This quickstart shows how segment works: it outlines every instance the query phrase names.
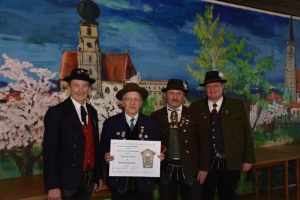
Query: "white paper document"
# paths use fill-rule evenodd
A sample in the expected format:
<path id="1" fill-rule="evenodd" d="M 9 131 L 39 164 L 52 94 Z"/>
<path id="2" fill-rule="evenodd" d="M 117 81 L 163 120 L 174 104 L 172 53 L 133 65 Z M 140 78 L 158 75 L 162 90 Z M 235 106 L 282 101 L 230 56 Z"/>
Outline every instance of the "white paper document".
<path id="1" fill-rule="evenodd" d="M 156 156 L 160 155 L 161 145 L 161 141 L 155 141 L 133 140 L 111 140 L 110 155 L 114 156 L 114 160 L 110 162 L 109 171 L 109 176 L 117 176 L 138 177 L 160 177 L 160 159 Z"/>

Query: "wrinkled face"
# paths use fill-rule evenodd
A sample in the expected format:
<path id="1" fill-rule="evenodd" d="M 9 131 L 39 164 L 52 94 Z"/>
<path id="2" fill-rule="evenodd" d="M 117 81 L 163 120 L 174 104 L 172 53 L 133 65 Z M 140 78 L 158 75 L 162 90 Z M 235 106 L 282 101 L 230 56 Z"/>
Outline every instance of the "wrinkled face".
<path id="1" fill-rule="evenodd" d="M 127 93 L 123 95 L 122 102 L 123 107 L 124 105 L 124 110 L 127 115 L 131 117 L 135 117 L 139 110 L 142 105 L 142 99 L 141 95 L 137 92 L 131 91 L 133 92 L 127 92 Z"/>
<path id="2" fill-rule="evenodd" d="M 215 103 L 222 97 L 222 93 L 224 86 L 221 82 L 213 82 L 215 83 L 210 83 L 205 85 L 206 94 L 207 94 L 209 100 Z"/>
<path id="3" fill-rule="evenodd" d="M 81 104 L 83 104 L 87 97 L 90 91 L 90 85 L 88 81 L 80 80 L 78 80 L 74 79 L 70 81 L 68 85 L 68 89 L 70 92 L 70 96 L 77 102 Z"/>
<path id="4" fill-rule="evenodd" d="M 183 103 L 185 99 L 185 93 L 183 91 L 179 90 L 167 90 L 166 93 L 166 98 L 169 109 L 170 108 L 174 110 L 178 109 Z"/>

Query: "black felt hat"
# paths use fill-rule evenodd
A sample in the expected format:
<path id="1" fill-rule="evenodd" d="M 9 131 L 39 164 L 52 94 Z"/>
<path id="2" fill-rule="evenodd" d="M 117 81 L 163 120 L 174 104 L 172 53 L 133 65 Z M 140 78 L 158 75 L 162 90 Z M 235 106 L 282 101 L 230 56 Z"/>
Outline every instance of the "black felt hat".
<path id="1" fill-rule="evenodd" d="M 190 90 L 188 90 L 188 86 L 187 81 L 185 85 L 184 84 L 182 80 L 178 79 L 169 79 L 168 84 L 167 82 L 167 87 L 162 89 L 161 91 L 163 92 L 167 92 L 166 91 L 171 89 L 176 90 L 180 90 L 186 93 Z"/>
<path id="2" fill-rule="evenodd" d="M 75 79 L 79 80 L 83 80 L 87 81 L 91 84 L 95 83 L 95 79 L 90 78 L 88 71 L 89 70 L 78 68 L 71 70 L 71 75 L 64 78 L 65 81 L 68 82 L 71 80 Z"/>
<path id="3" fill-rule="evenodd" d="M 127 93 L 128 92 L 134 92 L 132 91 L 138 92 L 141 96 L 143 100 L 143 101 L 147 99 L 148 95 L 148 91 L 145 89 L 139 86 L 138 84 L 134 83 L 128 83 L 122 88 L 124 89 L 119 90 L 116 95 L 116 98 L 121 101 L 122 101 L 123 95 Z"/>
<path id="4" fill-rule="evenodd" d="M 210 83 L 217 82 L 225 83 L 228 81 L 224 79 L 223 79 L 219 76 L 219 72 L 217 71 L 210 71 L 206 73 L 204 82 L 198 85 L 204 87 L 205 87 L 205 85 Z"/>

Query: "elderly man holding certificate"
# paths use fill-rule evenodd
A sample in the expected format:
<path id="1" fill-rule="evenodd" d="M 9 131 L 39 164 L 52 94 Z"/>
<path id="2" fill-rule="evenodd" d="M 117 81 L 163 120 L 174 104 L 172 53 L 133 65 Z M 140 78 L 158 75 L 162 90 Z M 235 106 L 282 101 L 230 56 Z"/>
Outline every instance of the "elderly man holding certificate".
<path id="1" fill-rule="evenodd" d="M 152 200 L 153 196 L 152 192 L 154 189 L 154 178 L 146 175 L 136 176 L 109 176 L 109 170 L 114 162 L 114 158 L 118 159 L 116 155 L 111 155 L 111 143 L 115 140 L 124 140 L 137 143 L 141 141 L 145 141 L 145 143 L 152 141 L 159 141 L 158 123 L 154 119 L 140 113 L 139 110 L 141 108 L 143 101 L 147 99 L 148 95 L 148 91 L 134 83 L 127 83 L 122 90 L 118 91 L 116 95 L 116 98 L 121 101 L 124 108 L 124 112 L 111 117 L 104 122 L 101 136 L 100 145 L 101 155 L 104 159 L 107 167 L 107 175 L 106 184 L 110 189 L 112 197 L 112 200 L 135 199 Z M 141 153 L 147 158 L 148 155 L 155 155 L 150 149 L 147 149 Z M 159 153 L 155 154 L 163 161 L 164 155 Z M 132 163 L 137 162 L 131 160 L 132 155 L 129 155 L 127 160 L 132 161 L 127 163 Z M 132 147 L 127 147 L 125 145 L 124 151 L 132 149 Z M 126 153 L 119 153 L 123 156 L 127 156 Z M 122 151 L 121 147 L 118 151 Z M 122 163 L 119 160 L 118 163 Z"/>

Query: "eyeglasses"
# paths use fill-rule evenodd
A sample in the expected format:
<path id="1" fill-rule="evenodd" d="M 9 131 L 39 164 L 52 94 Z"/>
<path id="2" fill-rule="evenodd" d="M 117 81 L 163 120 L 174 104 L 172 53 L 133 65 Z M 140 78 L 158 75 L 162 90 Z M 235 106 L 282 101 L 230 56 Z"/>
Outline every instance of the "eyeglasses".
<path id="1" fill-rule="evenodd" d="M 133 98 L 124 98 L 123 101 L 128 102 L 126 103 L 134 101 L 135 102 L 141 101 L 141 99 Z"/>

